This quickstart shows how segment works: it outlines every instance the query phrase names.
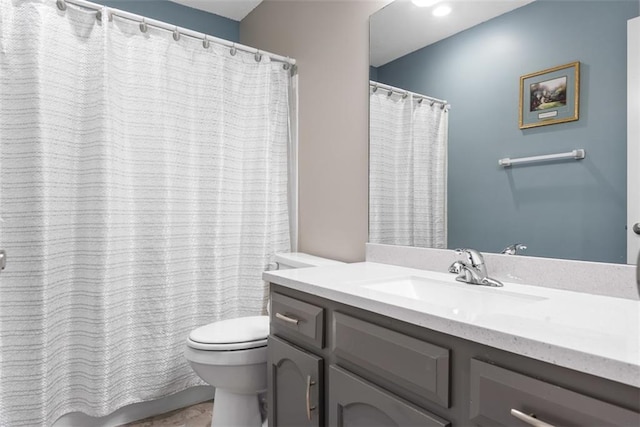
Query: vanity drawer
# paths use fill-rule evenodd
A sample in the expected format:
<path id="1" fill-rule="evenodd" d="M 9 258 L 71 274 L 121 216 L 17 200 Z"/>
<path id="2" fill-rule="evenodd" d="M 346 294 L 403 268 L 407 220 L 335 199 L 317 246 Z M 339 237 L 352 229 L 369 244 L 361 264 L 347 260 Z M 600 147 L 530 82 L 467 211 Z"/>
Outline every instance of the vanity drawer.
<path id="1" fill-rule="evenodd" d="M 320 349 L 324 347 L 324 308 L 311 304 L 274 292 L 272 293 L 271 308 L 271 334 L 288 338 L 294 342 L 303 342 Z"/>
<path id="2" fill-rule="evenodd" d="M 333 328 L 334 336 L 332 349 L 339 364 L 374 382 L 382 382 L 382 386 L 391 389 L 395 386 L 400 389 L 393 391 L 401 395 L 409 395 L 434 402 L 444 407 L 449 407 L 449 350 L 398 332 L 336 312 L 333 318 Z"/>
<path id="3" fill-rule="evenodd" d="M 632 426 L 639 425 L 640 414 L 585 395 L 484 362 L 472 358 L 470 373 L 470 421 L 479 426 L 536 426 Z M 548 424 L 535 424 L 540 421 Z"/>

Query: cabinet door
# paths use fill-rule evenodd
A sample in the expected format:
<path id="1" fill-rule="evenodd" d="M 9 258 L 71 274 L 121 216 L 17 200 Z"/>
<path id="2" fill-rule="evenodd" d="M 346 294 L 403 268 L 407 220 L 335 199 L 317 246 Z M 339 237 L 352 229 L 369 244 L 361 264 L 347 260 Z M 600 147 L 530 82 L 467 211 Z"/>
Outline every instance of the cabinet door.
<path id="1" fill-rule="evenodd" d="M 269 425 L 273 427 L 305 427 L 312 426 L 319 427 L 322 423 L 323 412 L 322 401 L 322 388 L 323 378 L 322 359 L 285 341 L 270 335 L 268 343 L 268 391 Z"/>
<path id="2" fill-rule="evenodd" d="M 413 405 L 358 377 L 336 366 L 331 366 L 329 370 L 329 412 L 329 426 L 352 427 L 411 427 L 415 426 L 426 427 L 447 427 L 450 423 Z"/>

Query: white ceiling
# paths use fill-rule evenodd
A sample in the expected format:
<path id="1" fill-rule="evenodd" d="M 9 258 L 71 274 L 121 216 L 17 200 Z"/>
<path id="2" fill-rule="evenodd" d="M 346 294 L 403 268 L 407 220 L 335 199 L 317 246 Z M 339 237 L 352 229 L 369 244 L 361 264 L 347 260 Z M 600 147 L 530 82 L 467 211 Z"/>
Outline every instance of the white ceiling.
<path id="1" fill-rule="evenodd" d="M 431 13 L 433 7 L 420 8 L 416 6 L 409 0 L 397 0 L 372 15 L 370 22 L 370 62 L 372 66 L 380 66 L 423 47 L 527 4 L 535 0 L 445 0 L 439 4 L 448 3 L 452 8 L 452 12 L 447 17 L 434 17 Z"/>
<path id="2" fill-rule="evenodd" d="M 260 4 L 262 0 L 170 0 L 176 3 L 219 15 L 236 21 L 240 21 L 256 7 Z"/>
<path id="3" fill-rule="evenodd" d="M 443 0 L 439 3 L 448 3 L 454 9 L 449 16 L 438 18 L 431 15 L 432 7 L 422 8 L 416 6 L 409 0 L 395 0 L 371 16 L 370 63 L 374 66 L 380 66 L 416 50 L 495 17 L 527 4 L 535 0 Z M 262 0 L 170 0 L 176 3 L 219 15 L 239 22 L 263 1 Z M 337 0 L 341 1 L 356 1 L 354 0 Z"/>

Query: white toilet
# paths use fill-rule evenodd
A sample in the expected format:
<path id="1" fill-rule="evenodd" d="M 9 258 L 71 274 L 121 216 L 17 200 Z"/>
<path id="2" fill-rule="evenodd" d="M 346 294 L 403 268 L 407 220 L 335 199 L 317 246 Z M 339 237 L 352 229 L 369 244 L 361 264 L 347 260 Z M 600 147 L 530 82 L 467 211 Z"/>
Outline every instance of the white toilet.
<path id="1" fill-rule="evenodd" d="M 260 411 L 259 394 L 267 389 L 267 338 L 269 334 L 269 316 L 250 316 L 216 322 L 197 328 L 190 333 L 185 350 L 185 356 L 198 376 L 216 389 L 212 422 L 212 427 L 257 427 L 263 425 Z M 298 268 L 343 263 L 302 253 L 276 254 L 275 259 L 279 269 Z"/>

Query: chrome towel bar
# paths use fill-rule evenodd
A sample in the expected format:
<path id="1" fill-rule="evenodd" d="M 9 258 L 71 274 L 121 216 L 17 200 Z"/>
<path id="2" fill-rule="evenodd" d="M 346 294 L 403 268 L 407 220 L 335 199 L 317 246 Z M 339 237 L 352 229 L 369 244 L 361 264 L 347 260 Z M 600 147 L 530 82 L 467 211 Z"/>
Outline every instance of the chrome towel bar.
<path id="1" fill-rule="evenodd" d="M 577 160 L 584 159 L 586 155 L 585 149 L 575 149 L 570 152 L 564 153 L 544 155 L 527 157 L 517 158 L 507 158 L 499 159 L 498 164 L 503 167 L 507 167 L 520 164 L 526 164 L 536 162 L 554 160 L 573 159 Z"/>

